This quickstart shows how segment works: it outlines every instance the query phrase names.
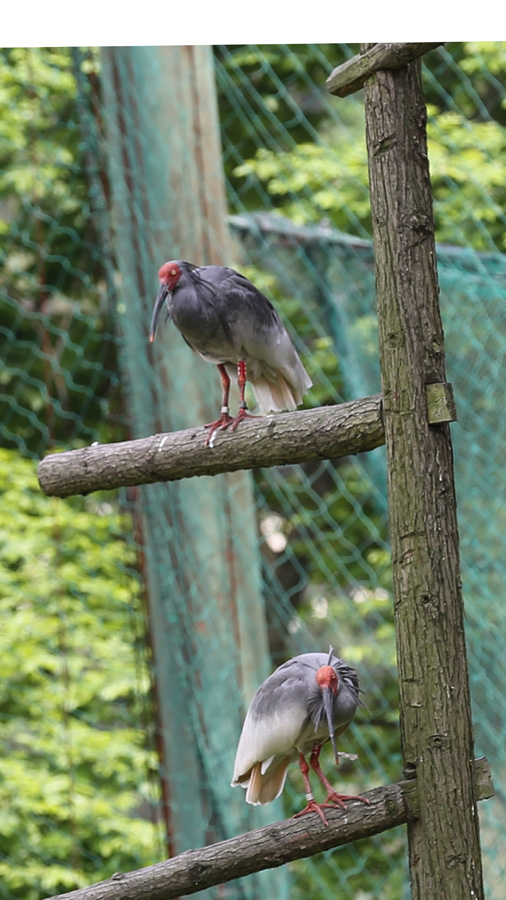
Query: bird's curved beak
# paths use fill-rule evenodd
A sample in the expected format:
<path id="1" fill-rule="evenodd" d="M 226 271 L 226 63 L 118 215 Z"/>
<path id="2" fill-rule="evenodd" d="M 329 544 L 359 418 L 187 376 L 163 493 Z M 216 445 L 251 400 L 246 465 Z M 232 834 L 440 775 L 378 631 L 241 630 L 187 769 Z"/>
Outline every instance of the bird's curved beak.
<path id="1" fill-rule="evenodd" d="M 333 699 L 334 695 L 332 690 L 328 687 L 323 687 L 322 692 L 324 707 L 327 719 L 329 734 L 332 744 L 336 764 L 339 764 L 339 759 L 335 739 L 333 716 Z"/>
<path id="2" fill-rule="evenodd" d="M 156 329 L 157 320 L 166 298 L 169 291 L 168 285 L 161 283 L 156 299 L 153 311 L 151 322 L 149 340 L 150 344 L 154 341 Z"/>

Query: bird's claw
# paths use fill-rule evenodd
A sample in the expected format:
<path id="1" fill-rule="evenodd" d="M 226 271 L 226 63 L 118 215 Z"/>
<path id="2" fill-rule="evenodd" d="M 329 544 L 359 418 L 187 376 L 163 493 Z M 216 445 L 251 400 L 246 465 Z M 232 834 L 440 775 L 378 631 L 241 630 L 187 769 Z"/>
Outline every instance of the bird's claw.
<path id="1" fill-rule="evenodd" d="M 206 442 L 206 446 L 213 446 L 215 433 L 219 430 L 226 430 L 235 420 L 226 412 L 222 412 L 219 419 L 211 423 L 204 424 L 204 429 L 209 429 L 209 433 Z"/>
<path id="2" fill-rule="evenodd" d="M 327 796 L 326 800 L 322 803 L 318 803 L 314 800 L 309 800 L 307 806 L 301 811 L 293 815 L 292 818 L 296 818 L 311 812 L 316 812 L 319 816 L 325 826 L 329 825 L 322 808 L 336 808 L 336 806 L 343 809 L 347 809 L 345 801 L 357 800 L 367 804 L 371 803 L 368 799 L 359 795 L 352 795 L 340 794 L 333 792 Z"/>
<path id="3" fill-rule="evenodd" d="M 243 418 L 257 418 L 261 417 L 247 413 L 245 409 L 241 407 L 238 412 L 235 418 L 231 417 L 227 412 L 222 412 L 219 419 L 211 423 L 205 424 L 203 428 L 210 429 L 209 434 L 206 440 L 206 446 L 213 446 L 215 433 L 220 430 L 225 430 L 230 427 L 234 432 Z"/>
<path id="4" fill-rule="evenodd" d="M 230 430 L 235 431 L 241 420 L 245 418 L 258 418 L 261 416 L 254 415 L 246 412 L 245 408 L 241 407 L 238 412 L 236 417 L 232 421 L 232 426 Z"/>
<path id="5" fill-rule="evenodd" d="M 371 803 L 368 799 L 359 795 L 352 795 L 340 794 L 336 792 L 333 792 L 327 796 L 326 800 L 321 806 L 331 807 L 337 805 L 341 808 L 346 809 L 346 803 L 343 801 L 357 800 L 367 804 Z"/>
<path id="6" fill-rule="evenodd" d="M 323 812 L 322 807 L 327 804 L 319 804 L 314 800 L 310 800 L 305 808 L 292 816 L 292 818 L 297 818 L 307 814 L 311 812 L 316 812 L 319 816 L 325 826 L 328 826 L 328 822 Z"/>

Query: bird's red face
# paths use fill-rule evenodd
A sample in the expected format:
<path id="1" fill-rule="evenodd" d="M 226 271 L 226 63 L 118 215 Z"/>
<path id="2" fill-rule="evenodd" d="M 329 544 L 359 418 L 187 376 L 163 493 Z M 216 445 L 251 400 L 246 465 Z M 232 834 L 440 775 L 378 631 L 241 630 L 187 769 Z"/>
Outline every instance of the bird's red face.
<path id="1" fill-rule="evenodd" d="M 326 688 L 334 694 L 334 697 L 337 693 L 338 685 L 338 677 L 334 668 L 328 664 L 318 669 L 316 673 L 316 680 L 321 689 Z"/>
<path id="2" fill-rule="evenodd" d="M 158 275 L 160 282 L 172 291 L 181 277 L 182 272 L 176 261 L 170 261 L 161 266 Z"/>
<path id="3" fill-rule="evenodd" d="M 324 665 L 317 670 L 316 675 L 316 680 L 322 692 L 322 700 L 328 725 L 329 735 L 332 745 L 336 762 L 337 765 L 339 761 L 335 739 L 333 716 L 333 707 L 334 699 L 337 694 L 338 686 L 338 677 L 334 668 L 329 665 Z"/>
<path id="4" fill-rule="evenodd" d="M 160 312 L 168 295 L 173 291 L 182 275 L 182 272 L 177 262 L 170 261 L 161 266 L 158 273 L 160 285 L 152 316 L 149 341 L 153 342 L 155 336 L 157 320 Z"/>

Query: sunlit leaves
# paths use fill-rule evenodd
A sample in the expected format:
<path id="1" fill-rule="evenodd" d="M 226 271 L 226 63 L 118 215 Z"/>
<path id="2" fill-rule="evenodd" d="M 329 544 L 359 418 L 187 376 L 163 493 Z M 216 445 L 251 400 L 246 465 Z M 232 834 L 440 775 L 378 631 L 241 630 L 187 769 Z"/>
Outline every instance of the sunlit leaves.
<path id="1" fill-rule="evenodd" d="M 430 95 L 434 98 L 429 108 L 428 142 L 437 239 L 442 242 L 488 251 L 506 251 L 506 192 L 503 161 L 506 150 L 506 130 L 504 123 L 487 114 L 487 100 L 495 108 L 495 94 L 500 95 L 505 105 L 503 85 L 506 69 L 506 44 L 497 42 L 487 44 L 469 43 L 462 46 L 460 81 L 457 72 L 449 72 L 455 88 L 453 102 L 450 94 L 437 95 L 434 76 Z M 329 112 L 319 129 L 318 139 L 285 146 L 260 146 L 254 154 L 235 167 L 233 174 L 240 184 L 242 178 L 251 190 L 255 182 L 264 189 L 272 205 L 299 225 L 327 221 L 338 229 L 361 236 L 371 233 L 367 162 L 363 117 L 353 114 L 345 124 L 336 124 Z M 462 83 L 462 72 L 468 73 L 469 79 Z"/>
<path id="2" fill-rule="evenodd" d="M 149 679 L 143 651 L 144 623 L 139 601 L 139 584 L 134 571 L 135 555 L 125 536 L 130 528 L 115 507 L 100 499 L 64 501 L 46 499 L 37 485 L 34 464 L 18 457 L 14 452 L 0 451 L 0 607 L 3 625 L 0 634 L 0 830 L 3 840 L 0 879 L 8 893 L 31 900 L 49 893 L 65 891 L 106 877 L 117 869 L 128 870 L 157 860 L 160 834 L 146 814 L 156 797 L 156 760 L 148 745 L 144 722 L 149 714 Z"/>

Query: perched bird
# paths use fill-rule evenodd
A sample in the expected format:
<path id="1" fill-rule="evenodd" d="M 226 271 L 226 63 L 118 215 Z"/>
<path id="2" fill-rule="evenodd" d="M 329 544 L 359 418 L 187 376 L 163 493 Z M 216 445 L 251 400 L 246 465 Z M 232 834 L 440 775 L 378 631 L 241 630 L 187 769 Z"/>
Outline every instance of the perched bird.
<path id="1" fill-rule="evenodd" d="M 296 817 L 313 811 L 318 813 L 324 824 L 328 824 L 322 808 L 337 805 L 345 809 L 345 800 L 353 799 L 368 803 L 367 798 L 336 793 L 320 768 L 319 757 L 323 744 L 331 740 L 336 764 L 339 760 L 335 740 L 350 724 L 360 703 L 357 673 L 342 660 L 334 656 L 332 646 L 328 655 L 320 652 L 305 653 L 289 660 L 274 671 L 258 689 L 252 700 L 245 719 L 236 754 L 232 786 L 240 785 L 246 789 L 246 802 L 255 805 L 271 802 L 281 794 L 285 783 L 289 763 L 298 758 L 305 785 L 307 805 Z M 309 780 L 309 765 L 305 759 L 309 753 L 311 767 L 327 791 L 326 801 L 320 804 L 314 800 Z"/>
<path id="2" fill-rule="evenodd" d="M 270 302 L 247 278 L 230 268 L 215 266 L 198 267 L 188 262 L 178 260 L 165 263 L 159 270 L 160 287 L 153 310 L 149 340 L 154 341 L 157 319 L 162 308 L 166 303 L 167 312 L 188 345 L 205 359 L 217 365 L 220 372 L 223 391 L 222 406 L 219 419 L 206 425 L 210 430 L 207 444 L 215 430 L 231 427 L 233 431 L 242 419 L 248 416 L 244 397 L 246 381 L 249 381 L 260 409 L 266 412 L 272 410 L 295 409 L 312 383 L 278 314 Z M 236 369 L 240 396 L 239 411 L 235 418 L 230 417 L 229 404 L 230 377 L 235 375 Z"/>

